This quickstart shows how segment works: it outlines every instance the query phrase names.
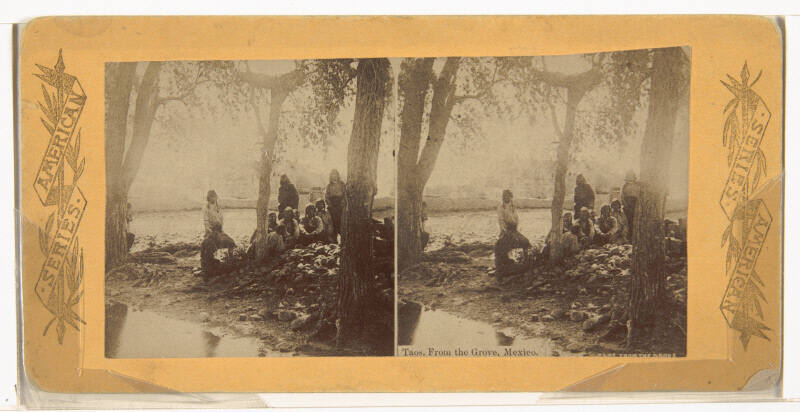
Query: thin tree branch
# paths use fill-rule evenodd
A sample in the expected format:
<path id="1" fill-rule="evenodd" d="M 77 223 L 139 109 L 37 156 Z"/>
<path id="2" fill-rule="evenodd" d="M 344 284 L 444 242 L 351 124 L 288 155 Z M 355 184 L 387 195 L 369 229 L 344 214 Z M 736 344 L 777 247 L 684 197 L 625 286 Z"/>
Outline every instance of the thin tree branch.
<path id="1" fill-rule="evenodd" d="M 454 104 L 455 104 L 471 99 L 480 99 L 487 95 L 492 89 L 496 85 L 506 81 L 506 79 L 496 79 L 498 68 L 495 64 L 494 72 L 493 70 L 492 78 L 486 87 L 482 88 L 480 92 L 471 94 L 461 95 L 453 95 L 452 99 Z"/>
<path id="2" fill-rule="evenodd" d="M 182 93 L 178 95 L 161 97 L 158 100 L 158 104 L 163 104 L 170 101 L 182 101 L 195 91 L 195 89 L 199 86 L 206 83 L 210 83 L 211 82 L 210 78 L 199 82 L 194 83 Z"/>
<path id="3" fill-rule="evenodd" d="M 169 101 L 182 101 L 192 93 L 201 84 L 207 83 L 211 81 L 209 78 L 203 81 L 199 81 L 203 71 L 200 66 L 194 80 L 190 84 L 180 95 L 174 96 L 159 97 L 157 103 L 159 105 L 163 104 Z"/>

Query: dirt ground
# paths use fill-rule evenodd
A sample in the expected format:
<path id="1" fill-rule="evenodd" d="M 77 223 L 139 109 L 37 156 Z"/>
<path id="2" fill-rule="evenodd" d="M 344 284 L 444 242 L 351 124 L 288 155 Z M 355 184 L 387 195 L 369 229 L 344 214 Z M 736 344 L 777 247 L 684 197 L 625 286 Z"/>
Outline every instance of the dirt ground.
<path id="1" fill-rule="evenodd" d="M 540 264 L 518 275 L 498 280 L 494 275 L 493 244 L 475 242 L 464 244 L 450 244 L 439 250 L 426 253 L 424 261 L 401 272 L 398 277 L 398 292 L 402 307 L 407 302 L 416 302 L 428 308 L 446 311 L 457 316 L 493 324 L 498 329 L 510 328 L 526 338 L 543 337 L 551 339 L 562 354 L 566 351 L 585 355 L 659 354 L 666 356 L 685 356 L 686 265 L 684 257 L 669 257 L 668 295 L 673 304 L 668 317 L 670 322 L 654 331 L 651 340 L 626 347 L 624 343 L 625 331 L 613 330 L 615 315 L 626 306 L 630 273 L 630 246 L 609 246 L 599 249 L 584 251 L 558 268 Z M 401 317 L 400 325 L 409 323 Z"/>
<path id="2" fill-rule="evenodd" d="M 374 342 L 355 343 L 344 346 L 335 346 L 331 341 L 336 329 L 331 316 L 335 307 L 336 283 L 338 276 L 338 246 L 317 244 L 308 248 L 289 251 L 271 265 L 241 264 L 231 272 L 208 279 L 201 276 L 198 246 L 189 244 L 175 244 L 136 253 L 129 263 L 108 273 L 106 283 L 106 304 L 122 303 L 136 310 L 157 312 L 167 317 L 201 324 L 205 327 L 221 330 L 234 337 L 257 337 L 263 346 L 259 351 L 259 356 L 265 356 L 271 352 L 308 356 L 386 355 L 393 353 L 392 338 L 375 338 L 386 342 L 381 345 Z M 383 264 L 379 286 L 394 282 L 391 275 L 392 267 Z M 383 288 L 381 292 L 390 295 L 394 293 Z M 387 305 L 386 311 L 390 313 L 394 309 Z"/>

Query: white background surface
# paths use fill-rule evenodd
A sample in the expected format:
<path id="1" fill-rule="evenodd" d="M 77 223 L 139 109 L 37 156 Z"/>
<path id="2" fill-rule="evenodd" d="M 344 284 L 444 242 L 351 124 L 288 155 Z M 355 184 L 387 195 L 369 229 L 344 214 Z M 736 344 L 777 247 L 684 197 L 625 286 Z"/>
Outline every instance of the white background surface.
<path id="1" fill-rule="evenodd" d="M 691 13 L 787 15 L 800 13 L 800 5 L 795 1 L 704 1 L 676 0 L 654 3 L 618 0 L 594 1 L 506 1 L 486 0 L 438 1 L 422 0 L 383 2 L 375 0 L 341 1 L 284 1 L 280 2 L 191 0 L 163 1 L 14 1 L 6 0 L 0 8 L 0 23 L 18 23 L 42 15 L 79 15 L 252 14 L 586 14 L 624 14 Z M 0 153 L 0 408 L 16 409 L 16 353 L 15 250 L 14 174 L 11 69 L 12 65 L 11 24 L 0 24 L 0 124 L 2 140 Z M 537 394 L 382 395 L 378 394 L 344 395 L 284 395 L 264 395 L 267 404 L 278 406 L 323 405 L 335 406 L 404 405 L 481 405 L 504 404 L 510 409 L 518 409 L 537 400 Z M 800 331 L 790 314 L 800 312 L 800 286 L 796 280 L 800 266 L 800 258 L 796 256 L 799 242 L 791 236 L 800 229 L 800 219 L 787 213 L 785 224 L 785 332 L 784 397 L 800 399 Z M 800 151 L 792 141 L 792 137 L 800 132 L 800 19 L 789 17 L 787 22 L 787 69 L 786 148 L 787 179 L 785 196 L 787 212 L 798 207 L 796 181 L 800 180 Z M 697 411 L 762 410 L 800 410 L 799 402 L 765 403 L 647 405 L 648 409 L 660 411 L 685 410 Z M 574 405 L 583 401 L 571 401 L 572 405 L 542 406 L 535 410 L 640 411 L 643 405 L 609 405 L 611 399 L 595 400 L 602 404 L 589 407 Z M 463 406 L 443 410 L 464 410 Z M 495 408 L 484 406 L 478 409 L 491 410 Z"/>

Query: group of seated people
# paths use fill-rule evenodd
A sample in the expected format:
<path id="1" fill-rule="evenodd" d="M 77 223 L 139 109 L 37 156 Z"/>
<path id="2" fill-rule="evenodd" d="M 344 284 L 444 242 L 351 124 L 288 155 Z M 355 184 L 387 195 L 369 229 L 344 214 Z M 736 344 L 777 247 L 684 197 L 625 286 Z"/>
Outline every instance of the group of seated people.
<path id="1" fill-rule="evenodd" d="M 326 189 L 324 199 L 318 199 L 313 192 L 305 209 L 305 214 L 301 217 L 299 213 L 299 198 L 297 190 L 286 175 L 281 176 L 278 197 L 278 212 L 268 213 L 265 235 L 256 229 L 251 237 L 247 255 L 251 259 L 270 260 L 287 249 L 306 246 L 316 242 L 337 243 L 339 238 L 345 186 L 336 170 L 331 170 L 330 181 Z M 219 262 L 213 256 L 218 249 L 228 249 L 229 254 L 236 245 L 232 238 L 222 231 L 223 215 L 218 203 L 218 195 L 212 190 L 207 193 L 207 203 L 203 209 L 205 234 L 201 247 L 201 266 L 206 274 Z M 266 251 L 256 251 L 259 244 L 265 245 Z M 265 236 L 264 243 L 261 243 L 261 236 Z"/>
<path id="2" fill-rule="evenodd" d="M 634 172 L 628 172 L 625 177 L 625 183 L 619 194 L 619 199 L 615 199 L 600 208 L 600 217 L 594 212 L 595 196 L 594 191 L 582 175 L 577 175 L 574 199 L 574 212 L 565 212 L 561 218 L 562 231 L 559 242 L 553 242 L 553 233 L 548 234 L 544 248 L 538 253 L 533 254 L 534 261 L 541 257 L 545 259 L 550 255 L 551 247 L 559 247 L 557 255 L 563 258 L 572 256 L 583 249 L 600 247 L 607 244 L 621 244 L 630 243 L 633 235 L 633 219 L 640 188 Z M 524 261 L 533 247 L 528 239 L 517 230 L 519 220 L 513 200 L 513 193 L 509 190 L 504 190 L 498 212 L 500 235 L 495 246 L 495 263 L 497 268 L 510 267 L 513 262 L 507 255 L 513 249 L 522 249 Z M 664 223 L 665 240 L 668 253 L 685 254 L 686 244 L 686 227 L 683 218 L 676 222 L 667 219 Z"/>
<path id="3" fill-rule="evenodd" d="M 308 245 L 316 242 L 331 243 L 337 243 L 337 237 L 334 231 L 332 216 L 326 208 L 325 200 L 319 200 L 314 204 L 306 205 L 304 216 L 300 217 L 299 212 L 288 206 L 278 213 L 272 212 L 268 214 L 267 240 L 268 250 L 272 245 L 275 252 L 279 253 L 286 249 Z M 257 229 L 250 238 L 251 245 L 248 253 L 251 257 L 255 256 L 254 244 L 258 235 Z"/>
<path id="4" fill-rule="evenodd" d="M 593 211 L 583 206 L 579 211 L 576 220 L 571 212 L 565 212 L 562 218 L 561 257 L 567 257 L 573 255 L 582 249 L 602 246 L 606 244 L 623 244 L 629 242 L 629 233 L 628 222 L 621 210 L 621 203 L 615 199 L 611 204 L 602 206 L 599 218 Z M 548 241 L 548 245 L 552 242 Z"/>

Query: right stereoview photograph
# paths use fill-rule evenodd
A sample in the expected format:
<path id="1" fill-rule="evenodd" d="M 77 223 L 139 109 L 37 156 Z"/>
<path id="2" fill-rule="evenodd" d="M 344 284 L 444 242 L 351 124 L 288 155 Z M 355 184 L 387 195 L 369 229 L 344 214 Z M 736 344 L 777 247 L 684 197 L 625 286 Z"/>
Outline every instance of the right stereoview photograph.
<path id="1" fill-rule="evenodd" d="M 690 47 L 676 47 L 556 56 L 403 58 L 399 69 L 397 117 L 399 124 L 397 215 L 398 303 L 398 355 L 454 357 L 513 356 L 686 356 L 687 291 L 686 236 L 688 199 Z"/>

